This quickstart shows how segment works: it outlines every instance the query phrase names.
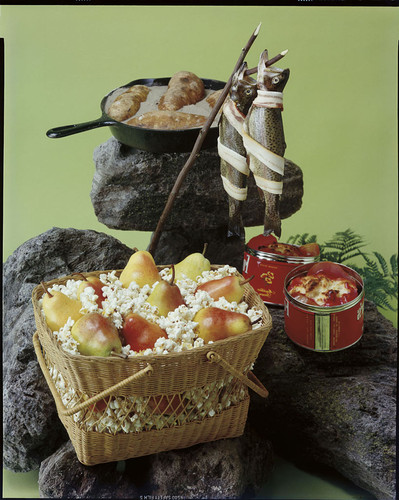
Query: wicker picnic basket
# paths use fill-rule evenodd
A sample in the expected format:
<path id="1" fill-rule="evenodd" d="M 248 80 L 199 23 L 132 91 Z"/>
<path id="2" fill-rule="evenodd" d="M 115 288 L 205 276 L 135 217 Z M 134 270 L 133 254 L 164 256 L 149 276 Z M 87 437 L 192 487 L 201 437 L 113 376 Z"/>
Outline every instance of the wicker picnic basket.
<path id="1" fill-rule="evenodd" d="M 81 464 L 90 465 L 128 459 L 174 449 L 184 448 L 200 443 L 243 435 L 249 404 L 249 387 L 263 397 L 267 397 L 268 392 L 251 371 L 254 363 L 272 325 L 271 317 L 262 300 L 250 285 L 245 284 L 244 300 L 252 307 L 256 307 L 262 311 L 261 325 L 246 333 L 182 352 L 159 355 L 141 355 L 124 359 L 119 358 L 76 355 L 64 351 L 47 325 L 41 311 L 40 300 L 45 290 L 39 286 L 33 290 L 32 298 L 37 330 L 32 338 L 39 363 L 56 403 L 58 415 L 68 433 Z M 71 279 L 81 279 L 76 274 L 47 282 L 47 288 L 57 284 L 64 284 Z M 96 271 L 82 274 L 98 276 L 111 271 Z"/>

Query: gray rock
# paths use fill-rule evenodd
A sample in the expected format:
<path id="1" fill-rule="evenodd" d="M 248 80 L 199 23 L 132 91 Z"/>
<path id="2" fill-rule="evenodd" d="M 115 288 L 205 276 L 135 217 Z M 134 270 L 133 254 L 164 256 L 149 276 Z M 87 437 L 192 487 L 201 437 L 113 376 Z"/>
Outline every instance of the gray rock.
<path id="1" fill-rule="evenodd" d="M 147 475 L 146 469 L 143 465 L 147 459 L 137 459 L 136 467 L 129 467 L 127 471 L 125 462 L 115 462 L 107 464 L 101 464 L 89 467 L 81 464 L 77 459 L 72 443 L 68 441 L 52 455 L 42 462 L 40 467 L 38 484 L 41 498 L 138 498 L 140 490 L 136 485 L 141 483 L 143 478 Z"/>
<path id="2" fill-rule="evenodd" d="M 270 392 L 267 401 L 252 395 L 249 417 L 250 422 L 272 442 L 277 454 L 300 463 L 320 463 L 333 468 L 354 483 L 382 500 L 395 499 L 396 413 L 396 378 L 397 332 L 392 323 L 383 317 L 372 302 L 365 301 L 365 329 L 361 340 L 349 349 L 333 353 L 315 353 L 292 343 L 284 333 L 284 314 L 282 309 L 275 307 L 270 309 L 273 319 L 273 327 L 259 355 L 254 371 Z"/>
<path id="3" fill-rule="evenodd" d="M 76 272 L 124 267 L 132 252 L 129 248 L 110 236 L 93 231 L 53 228 L 21 245 L 7 260 L 3 266 L 3 303 L 4 307 L 3 324 L 3 446 L 4 467 L 15 472 L 24 472 L 39 468 L 42 460 L 58 448 L 61 443 L 68 438 L 58 418 L 54 402 L 37 362 L 32 342 L 32 336 L 36 329 L 31 299 L 32 289 L 41 282 Z"/>
<path id="4" fill-rule="evenodd" d="M 111 138 L 95 149 L 93 157 L 96 168 L 93 179 L 91 194 L 91 199 L 97 219 L 109 228 L 131 230 L 154 231 L 178 176 L 189 157 L 190 153 L 152 153 L 127 147 L 118 142 L 115 138 Z M 172 230 L 205 231 L 227 226 L 228 218 L 228 205 L 227 196 L 223 188 L 220 173 L 220 160 L 216 148 L 200 151 L 192 167 L 183 183 L 164 226 L 163 230 Z M 283 193 L 280 205 L 281 218 L 287 218 L 299 210 L 302 204 L 303 188 L 302 170 L 290 160 L 286 160 Z M 264 204 L 260 197 L 252 175 L 248 183 L 248 198 L 243 204 L 243 219 L 245 227 L 263 225 L 264 213 Z"/>
<path id="5" fill-rule="evenodd" d="M 260 488 L 262 483 L 272 470 L 274 459 L 273 452 L 269 442 L 262 439 L 252 430 L 247 428 L 244 435 L 238 438 L 221 440 L 197 445 L 186 449 L 171 451 L 124 461 L 87 467 L 78 461 L 71 442 L 67 442 L 55 453 L 41 464 L 39 475 L 39 489 L 41 497 L 52 498 L 136 498 L 147 495 L 152 498 L 169 498 L 174 496 L 180 498 L 242 498 L 246 496 L 252 498 Z"/>
<path id="6" fill-rule="evenodd" d="M 197 252 L 203 253 L 204 244 L 208 243 L 205 255 L 212 264 L 228 264 L 235 267 L 241 272 L 245 246 L 245 242 L 239 238 L 233 237 L 227 238 L 227 227 L 222 227 L 218 229 L 204 230 L 187 230 L 182 228 L 178 230 L 163 231 L 156 249 L 154 253 L 154 258 L 157 264 L 175 264 L 183 259 L 188 255 Z"/>
<path id="7" fill-rule="evenodd" d="M 273 452 L 269 442 L 263 439 L 247 425 L 246 431 L 242 437 L 233 439 L 227 439 L 204 444 L 183 450 L 173 451 L 156 455 L 153 464 L 153 480 L 156 486 L 154 492 L 155 496 L 165 497 L 169 495 L 184 498 L 204 498 L 221 499 L 246 497 L 253 498 L 270 475 L 273 465 Z"/>

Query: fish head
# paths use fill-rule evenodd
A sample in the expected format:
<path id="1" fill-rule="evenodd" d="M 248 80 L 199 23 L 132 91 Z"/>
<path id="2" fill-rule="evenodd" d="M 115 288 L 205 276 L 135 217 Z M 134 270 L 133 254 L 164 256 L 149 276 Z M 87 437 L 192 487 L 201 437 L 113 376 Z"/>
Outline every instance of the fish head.
<path id="1" fill-rule="evenodd" d="M 268 67 L 266 63 L 267 63 L 268 59 L 268 52 L 269 51 L 265 50 L 261 53 L 258 64 L 258 69 L 257 84 L 259 89 L 271 91 L 282 92 L 288 80 L 290 72 L 289 68 L 283 69 L 272 66 Z"/>
<path id="2" fill-rule="evenodd" d="M 270 67 L 266 73 L 265 78 L 263 83 L 267 90 L 272 91 L 279 92 L 283 92 L 289 78 L 290 72 L 288 68 L 283 70 L 278 68 Z"/>
<path id="3" fill-rule="evenodd" d="M 238 71 L 234 75 L 232 80 L 232 84 L 230 92 L 230 99 L 234 102 L 236 106 L 239 111 L 246 115 L 251 105 L 257 94 L 257 89 L 256 80 L 255 80 L 247 75 L 245 75 L 247 68 L 247 64 L 243 63 Z"/>

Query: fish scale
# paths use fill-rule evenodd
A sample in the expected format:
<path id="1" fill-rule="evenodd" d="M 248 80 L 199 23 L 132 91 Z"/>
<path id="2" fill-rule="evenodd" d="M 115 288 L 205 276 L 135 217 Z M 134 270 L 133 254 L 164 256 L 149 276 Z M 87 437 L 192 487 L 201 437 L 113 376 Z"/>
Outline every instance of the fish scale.
<path id="1" fill-rule="evenodd" d="M 255 99 L 247 115 L 244 126 L 245 133 L 244 144 L 248 153 L 250 169 L 253 173 L 257 184 L 263 193 L 265 202 L 264 236 L 274 232 L 276 236 L 281 237 L 281 221 L 279 211 L 279 205 L 282 183 L 284 163 L 282 163 L 282 170 L 270 168 L 275 163 L 278 167 L 283 159 L 286 147 L 282 117 L 282 92 L 287 82 L 289 75 L 289 70 L 272 67 L 267 68 L 266 63 L 268 56 L 267 49 L 260 56 L 258 67 L 258 94 L 260 98 Z M 257 142 L 261 149 L 265 149 L 262 160 L 254 155 L 253 142 Z M 270 96 L 269 102 L 262 101 L 262 96 Z M 263 158 L 270 157 L 271 163 Z M 278 97 L 274 94 L 278 93 Z M 259 150 L 258 146 L 257 155 Z"/>
<path id="2" fill-rule="evenodd" d="M 224 106 L 219 126 L 219 139 L 218 146 L 220 158 L 220 171 L 225 189 L 228 195 L 229 210 L 228 237 L 234 236 L 245 239 L 245 232 L 242 221 L 241 210 L 241 203 L 246 197 L 247 182 L 249 171 L 246 159 L 246 150 L 244 146 L 241 132 L 246 114 L 257 94 L 256 87 L 256 81 L 244 75 L 248 65 L 244 62 L 233 78 L 229 97 Z M 237 162 L 242 166 L 241 170 L 233 166 L 233 162 Z"/>

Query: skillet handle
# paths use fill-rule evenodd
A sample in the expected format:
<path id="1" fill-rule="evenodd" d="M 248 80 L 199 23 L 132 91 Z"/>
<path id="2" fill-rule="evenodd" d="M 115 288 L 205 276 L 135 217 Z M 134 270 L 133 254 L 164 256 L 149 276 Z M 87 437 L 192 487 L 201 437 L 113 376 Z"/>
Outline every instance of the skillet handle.
<path id="1" fill-rule="evenodd" d="M 112 126 L 118 124 L 119 122 L 108 118 L 100 117 L 98 119 L 73 125 L 69 125 L 58 127 L 51 129 L 46 132 L 47 137 L 52 138 L 60 138 L 68 136 L 74 134 L 97 128 L 107 126 Z"/>

